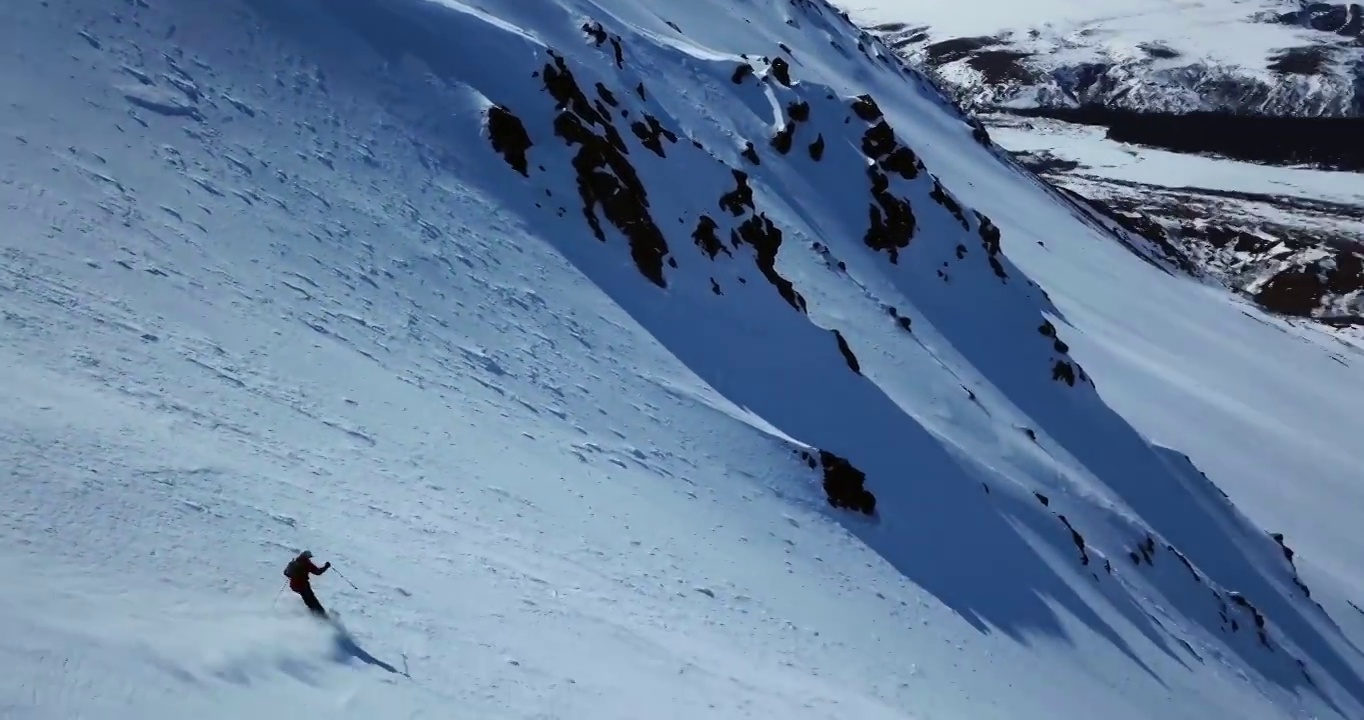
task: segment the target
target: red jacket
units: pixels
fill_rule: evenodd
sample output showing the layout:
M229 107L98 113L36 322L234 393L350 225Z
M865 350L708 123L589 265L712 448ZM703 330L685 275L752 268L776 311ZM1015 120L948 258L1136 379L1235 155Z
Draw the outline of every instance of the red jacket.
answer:
M296 592L310 588L309 574L314 575L321 575L330 566L319 567L314 564L310 558L298 557L291 564L295 572L289 577L289 588Z

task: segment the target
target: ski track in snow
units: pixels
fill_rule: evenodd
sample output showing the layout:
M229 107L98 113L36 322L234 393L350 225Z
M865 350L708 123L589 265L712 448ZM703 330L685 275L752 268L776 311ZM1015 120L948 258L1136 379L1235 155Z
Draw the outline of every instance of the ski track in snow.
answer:
M14 580L0 598L0 717L238 717L247 716L559 718L1358 717L1364 710L1364 584L1351 511L1359 505L1360 354L1317 331L1287 325L1144 263L986 146L932 87L827 5L806 0L481 2L253 0L113 3L53 0L0 10L0 197L8 221L0 237L0 574ZM602 117L614 118L667 245L655 282L600 206L601 240L589 228L551 96L554 50ZM915 215L914 240L891 253L867 246L869 162ZM304 546L346 575L313 581L341 627L308 621L279 571ZM816 459L823 450L848 458L878 498L873 517L829 505ZM494 105L516 116L531 141L524 174L493 149L487 119ZM873 121L852 108L869 93L914 167L866 156ZM774 260L758 240L730 241L765 218L784 232ZM718 250L693 237L703 215L717 224ZM643 116L667 130L650 151ZM1294 562L1265 530L1286 531ZM789 154L772 148L777 132L794 139Z

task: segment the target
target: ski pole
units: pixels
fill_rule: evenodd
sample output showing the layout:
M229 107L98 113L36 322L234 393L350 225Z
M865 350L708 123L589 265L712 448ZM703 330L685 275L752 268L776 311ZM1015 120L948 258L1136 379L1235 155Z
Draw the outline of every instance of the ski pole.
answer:
M272 609L277 606L278 598L282 595L284 588L288 585L287 581L286 583L282 584L279 590L274 597L272 604Z
M358 591L358 587L352 582L342 574L333 565L332 569L336 572L336 574Z

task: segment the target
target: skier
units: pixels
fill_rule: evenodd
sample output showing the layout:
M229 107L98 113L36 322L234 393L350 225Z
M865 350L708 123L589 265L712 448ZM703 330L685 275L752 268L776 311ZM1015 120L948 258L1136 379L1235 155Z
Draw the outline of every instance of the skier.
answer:
M283 574L289 579L289 588L300 596L307 607L315 616L326 618L327 614L311 588L309 575L320 575L330 568L330 561L319 568L311 561L312 555L311 550L305 550L287 564Z

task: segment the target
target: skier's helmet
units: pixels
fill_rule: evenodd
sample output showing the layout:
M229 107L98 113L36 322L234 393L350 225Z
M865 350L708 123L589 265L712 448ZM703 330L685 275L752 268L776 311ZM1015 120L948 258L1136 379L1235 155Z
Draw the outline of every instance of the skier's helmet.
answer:
M309 550L305 550L300 553L299 557L301 558L310 559L312 556L312 552Z

